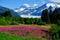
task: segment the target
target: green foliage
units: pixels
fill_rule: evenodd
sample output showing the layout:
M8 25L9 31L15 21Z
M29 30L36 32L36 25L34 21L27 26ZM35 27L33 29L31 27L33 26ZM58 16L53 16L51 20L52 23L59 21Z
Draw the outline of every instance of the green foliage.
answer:
M50 23L55 24L56 24L60 25L60 14L58 12L57 8L53 11L51 10L49 11L46 9L42 11L42 14L41 19L37 18L26 18L14 17L12 16L9 10L5 12L0 14L0 25L12 25L25 24L32 24L45 25L47 23L48 24L52 24Z
M24 18L25 25L26 24L31 24L31 19L29 18Z
M42 21L48 23L46 24L50 23L50 21L49 14L47 9L46 9L42 11L41 21L42 19Z
M7 34L3 33L0 33L0 40L17 40L17 37Z
M50 34L52 34L56 33L58 29L57 30L57 26L58 25L54 24L50 27L52 27L49 31Z
M30 38L20 37L9 35L11 34L0 33L0 40L46 40L48 39L40 38Z
M39 22L36 24L41 25L45 25L47 23L43 22Z
M9 24L12 25L19 25L19 23L14 21L13 21Z
M52 37L52 40L59 40L60 38L60 13L58 11L59 8L55 8L55 10L54 11L50 10L49 15L50 20L51 24L53 24L55 25L52 25L50 31L49 29L49 33Z
M1 20L0 18L0 25L9 25L9 22L4 19L6 18L2 18Z
M26 24L33 24L44 25L45 23L40 20L42 19L34 18L23 18L11 17L7 16L9 17L0 17L0 25L13 25Z
M41 21L42 19L42 21L47 23L48 24L56 24L60 25L60 12L59 14L58 9L60 10L59 8L56 8L55 9L53 12L51 8L49 11L46 9L42 11Z
M52 40L56 40L60 39L60 25L55 25L57 24L51 26L53 27L48 31L51 36L52 36Z
M52 23L56 24L58 19L57 14L58 16L58 10L56 8L53 12L52 17L51 16Z

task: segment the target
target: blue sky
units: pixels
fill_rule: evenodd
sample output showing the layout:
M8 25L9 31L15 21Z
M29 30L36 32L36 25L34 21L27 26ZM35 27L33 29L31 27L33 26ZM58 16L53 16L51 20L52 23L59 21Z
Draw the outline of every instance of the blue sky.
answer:
M18 8L22 5L24 4L28 4L32 6L34 4L40 4L38 5L43 4L50 1L48 0L0 0L0 6L2 6L12 9Z

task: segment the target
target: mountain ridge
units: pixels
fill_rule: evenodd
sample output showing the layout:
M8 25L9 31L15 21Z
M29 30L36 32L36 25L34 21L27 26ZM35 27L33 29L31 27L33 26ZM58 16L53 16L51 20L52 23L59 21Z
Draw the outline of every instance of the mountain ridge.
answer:
M53 11L57 6L59 9L60 5L60 4L48 3L46 3L41 6L36 6L38 7L34 6L36 7L30 7L32 6L28 7L24 6L24 5L18 8L17 8L14 10L1 6L0 7L0 13L4 11L10 10L12 15L15 16L20 16L21 18L21 15L24 15L25 18L25 15L30 16L41 16L42 11L45 9L51 10L50 9L52 8Z

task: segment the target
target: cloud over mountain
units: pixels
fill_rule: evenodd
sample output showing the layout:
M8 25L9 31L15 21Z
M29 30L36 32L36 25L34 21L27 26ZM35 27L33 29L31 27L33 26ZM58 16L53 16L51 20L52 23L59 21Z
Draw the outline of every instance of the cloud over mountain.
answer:
M30 5L28 4L23 4L25 5L23 6L30 7Z
M60 2L60 0L49 0L52 2Z
M38 4L34 4L33 6L38 6Z

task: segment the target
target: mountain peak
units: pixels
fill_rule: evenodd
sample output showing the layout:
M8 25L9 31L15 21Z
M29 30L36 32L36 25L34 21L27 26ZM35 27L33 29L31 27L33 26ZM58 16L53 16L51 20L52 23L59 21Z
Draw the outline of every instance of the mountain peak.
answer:
M48 6L56 7L60 7L60 4L56 3L47 3L47 5L45 6L50 7Z
M52 2L58 2L59 4L60 0L49 0Z

